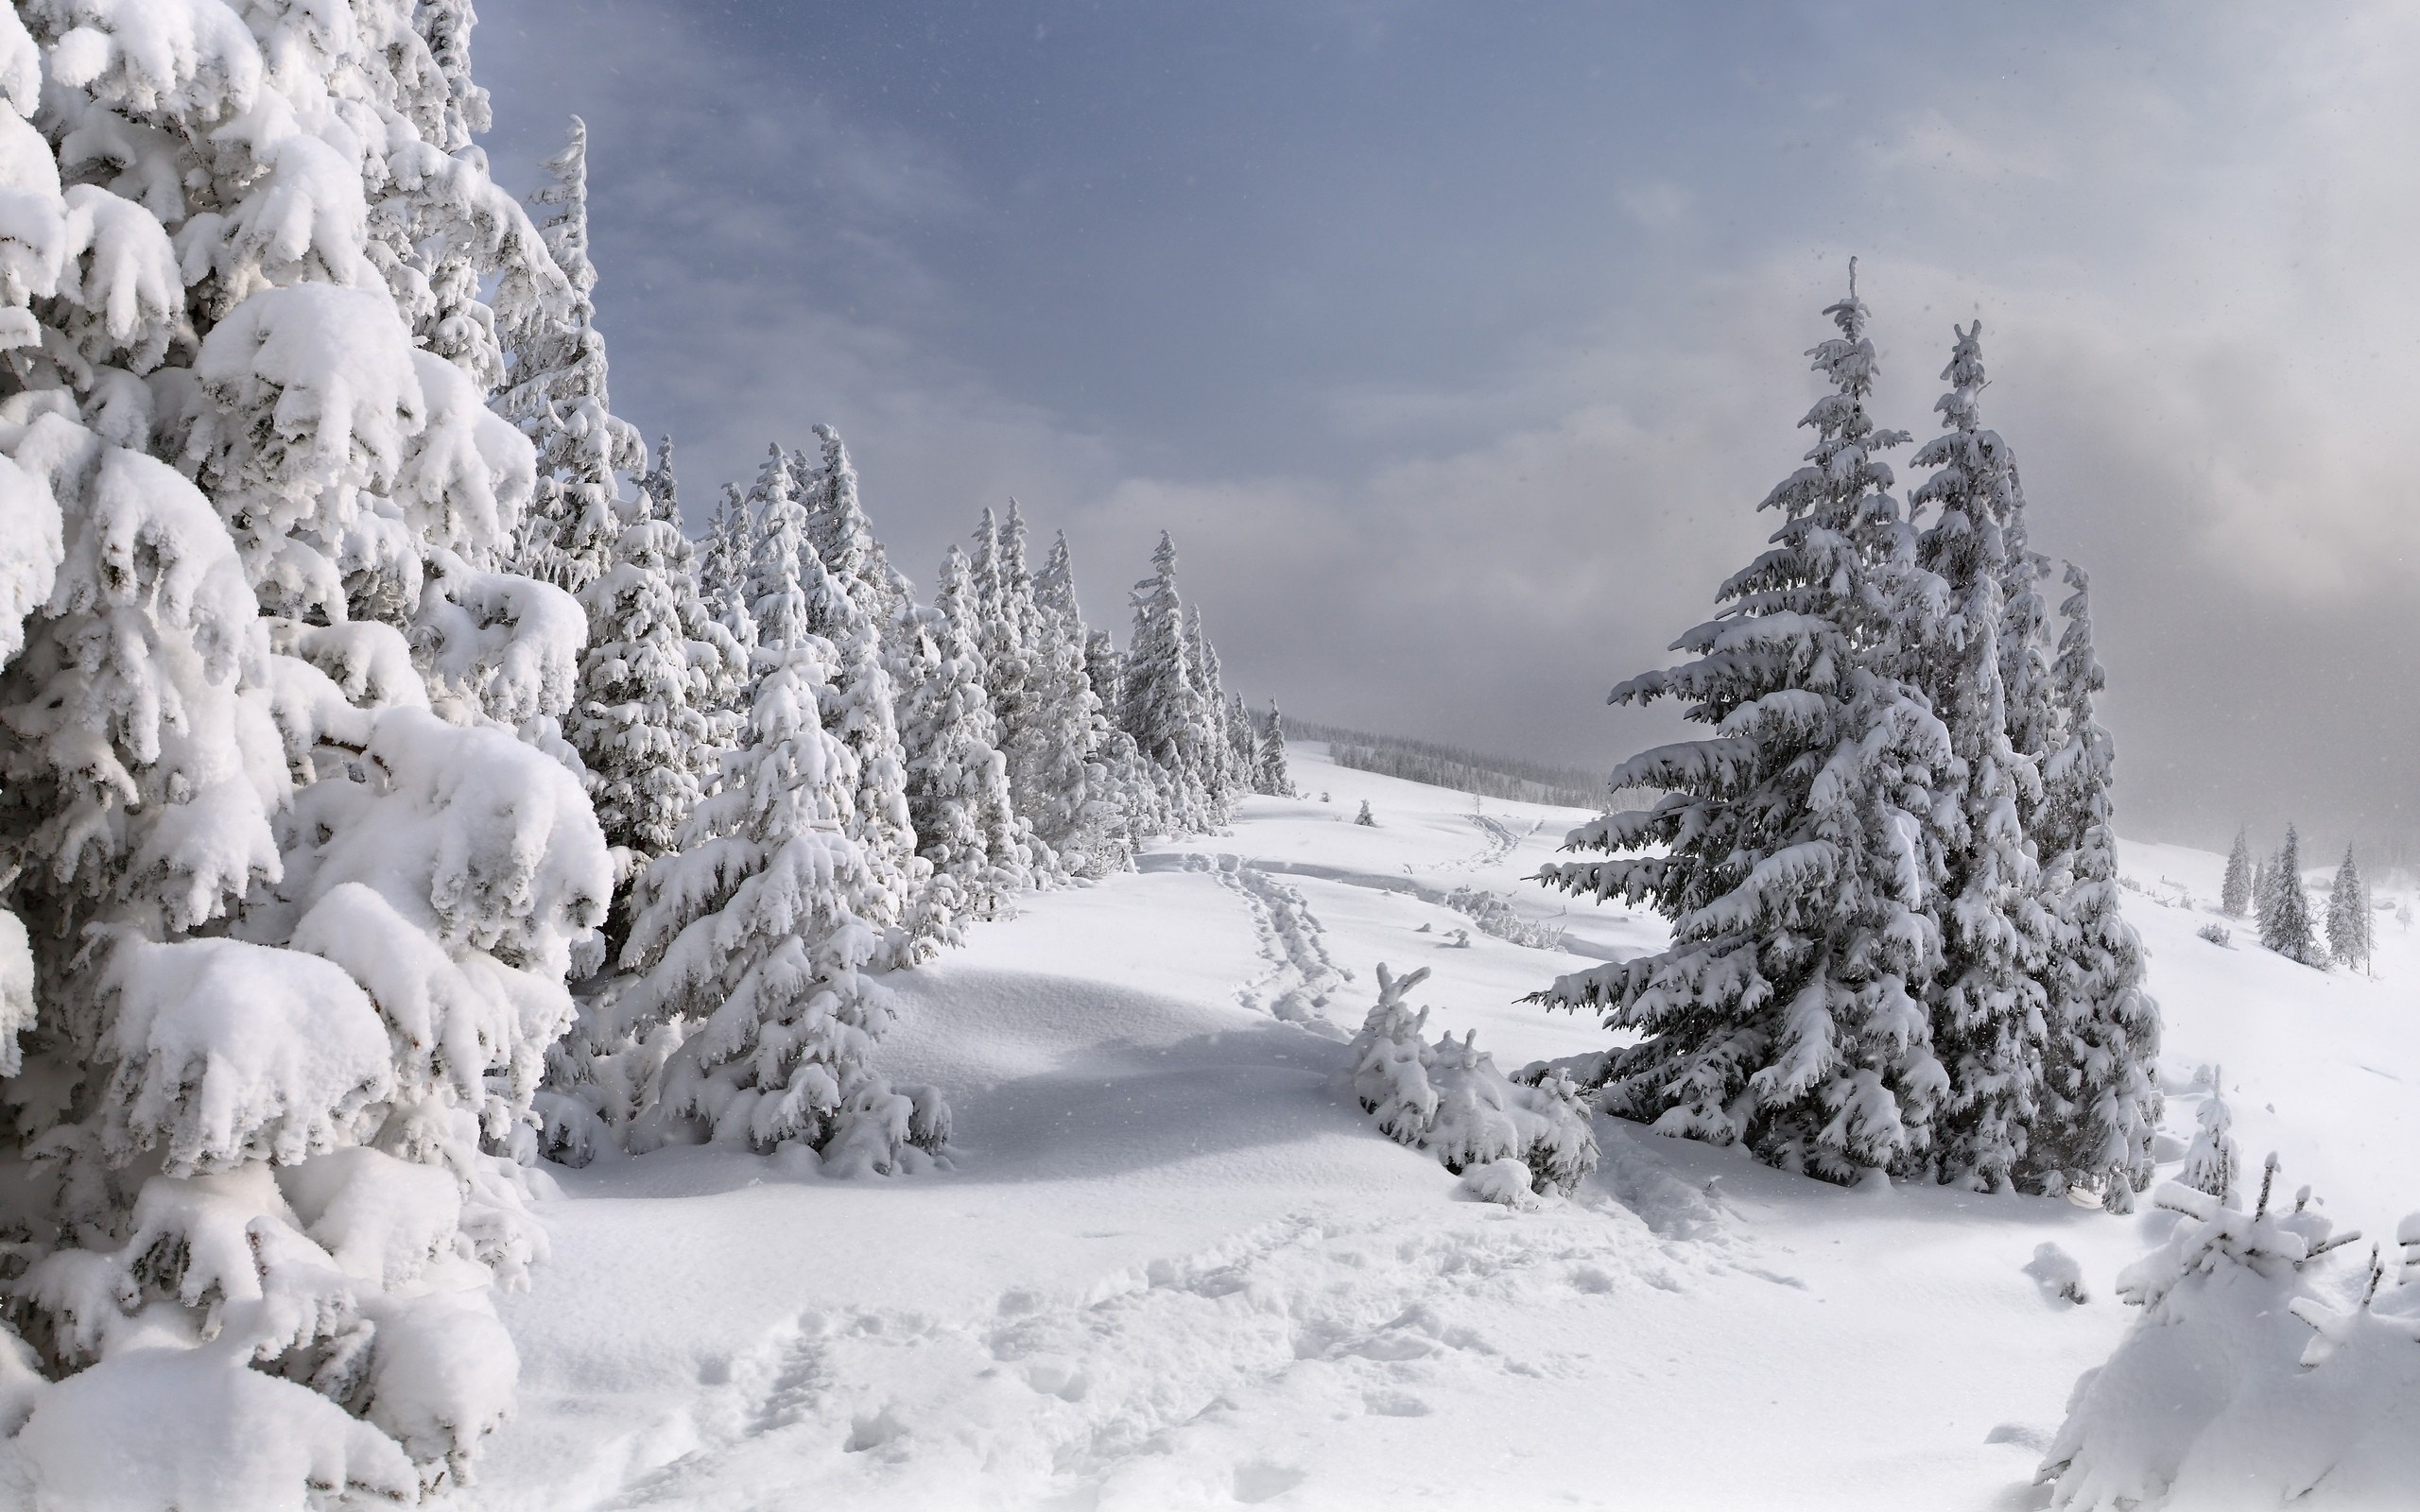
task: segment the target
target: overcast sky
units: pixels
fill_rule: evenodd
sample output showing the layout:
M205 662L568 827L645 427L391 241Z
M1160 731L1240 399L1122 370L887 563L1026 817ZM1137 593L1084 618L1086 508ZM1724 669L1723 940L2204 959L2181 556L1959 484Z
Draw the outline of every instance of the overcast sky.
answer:
M1612 683L1654 664L1774 524L1753 508L1807 444L1795 423L1818 390L1804 360L1854 253L1876 323L1883 420L1927 436L1954 321L1980 315L1992 382L1983 411L2020 456L2037 547L2089 568L2119 756L2121 831L2219 845L2243 821L2269 846L2290 816L2321 850L2420 842L2420 595L2413 592L2420 517L2420 8L2230 4L1543 6L1434 0L1123 5L484 0L475 63L495 95L497 176L525 191L573 112L590 122L593 229L617 410L673 437L693 518L774 438L797 445L819 420L842 428L894 558L922 582L983 506L1018 497L1040 534L1069 532L1088 616L1125 634L1125 591L1167 525L1236 688L1295 714L1606 767L1673 727L1602 704Z

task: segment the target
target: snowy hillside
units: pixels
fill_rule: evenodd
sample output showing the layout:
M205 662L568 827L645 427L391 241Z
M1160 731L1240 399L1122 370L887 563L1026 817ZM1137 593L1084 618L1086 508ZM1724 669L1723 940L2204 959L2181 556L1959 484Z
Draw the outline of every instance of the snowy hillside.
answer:
M1339 1083L1344 1039L1374 998L1374 965L1434 970L1415 997L1509 1065L1601 1047L1595 1026L1515 1003L1574 959L1488 936L1437 900L1461 885L1495 889L1533 920L1558 912L1525 877L1581 815L1488 801L1329 765L1315 745L1291 753L1305 800L1247 799L1230 834L1159 847L1137 874L1033 897L954 954L897 979L908 1003L890 1064L945 1091L958 1115L954 1171L903 1179L829 1180L725 1148L669 1150L564 1175L565 1198L543 1206L554 1253L530 1292L502 1304L524 1361L522 1405L461 1504L480 1508L1451 1506L1483 1475L1494 1505L1993 1508L2044 1504L2031 1482L2078 1374L2105 1359L2135 1315L2112 1286L2174 1216L2114 1217L2060 1200L1911 1188L1844 1191L1599 1118L1603 1165L1574 1201L1523 1213L1466 1199L1432 1159L1381 1139ZM2375 982L2199 940L2221 858L2127 846L2128 914L2153 953L2172 1162L2194 1126L2193 1069L2219 1061L2248 1159L2272 1150L2340 1216L2382 1234L2420 1195L2408 1153L2420 1143L2420 942L2386 923ZM1588 955L1634 950L1662 937L1657 921L1613 907L1553 919ZM2068 1303L2026 1269L2045 1242L2078 1261L2087 1303ZM2156 905L2163 877L2192 892L2193 910ZM1302 1023L1271 1012L1290 992L1318 1005Z

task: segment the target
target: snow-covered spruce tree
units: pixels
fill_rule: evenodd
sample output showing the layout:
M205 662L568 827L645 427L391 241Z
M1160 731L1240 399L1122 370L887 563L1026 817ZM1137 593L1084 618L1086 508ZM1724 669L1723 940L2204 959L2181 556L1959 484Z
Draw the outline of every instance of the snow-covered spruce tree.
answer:
M1198 700L1200 772L1213 825L1223 826L1231 819L1234 800L1248 785L1236 763L1235 747L1229 732L1227 701L1219 657L1204 628L1198 603L1185 607L1184 638L1190 661L1190 677Z
M720 627L739 655L738 673L717 679L709 701L711 713L725 721L722 744L727 747L736 744L736 731L747 721L753 681L752 658L759 637L749 592L749 574L754 552L754 527L748 505L736 485L728 485L711 520L699 562L700 597L706 616Z
M2053 659L2048 604L2040 585L2051 572L2049 560L2031 548L2027 507L2018 470L2013 457L2008 460L2005 505L2001 520L2002 563L2001 682L2013 751L2038 763L2047 759L2055 745L2058 712L2050 684L2050 664ZM2036 816L2029 806L2019 815L2029 835L2032 833ZM2047 859L2052 848L2037 845L2037 855Z
M2065 576L2072 592L2060 610L2066 622L2050 679L2058 745L2045 765L2044 797L2035 830L2048 858L2045 881L2059 922L2045 980L2050 995L2041 1108L2027 1168L2029 1186L2093 1188L2116 1212L2132 1211L2133 1194L2148 1189L2153 1174L2152 1142L2163 1105L2154 1078L2161 1026L2157 1005L2144 989L2145 957L2141 942L2121 913L2112 814L2115 742L2096 719L2095 696L2106 680L2094 650L2087 575L2070 563Z
M1236 794L1256 791L1260 751L1257 730L1238 690L1229 690L1223 728L1228 735L1230 765Z
M1917 452L1914 461L1936 472L1910 497L1911 509L1937 511L1917 539L1917 561L1941 580L1942 610L1932 644L1912 645L1905 673L1945 727L1954 764L1943 776L1948 800L1937 813L1946 867L1941 919L1943 957L1938 976L1927 988L1933 1044L1951 1084L1935 1124L1933 1162L1941 1179L1988 1190L2006 1188L2025 1158L2040 1090L2047 1000L2041 980L2054 929L2020 816L2040 807L2040 780L2033 762L2011 746L2002 674L2004 527L2014 506L2013 460L2002 438L1980 424L1978 401L1986 382L1977 322L1959 330L1944 380L1952 386L1935 405L1948 429Z
M2326 959L2315 937L2309 901L2300 872L2298 833L2289 823L2283 847L2269 865L2269 893L2259 920L2262 945L2301 963L2325 967Z
M1006 760L997 749L995 726L982 681L983 664L975 642L979 615L969 560L953 545L942 565L934 606L922 615L921 665L907 700L902 734L908 754L907 799L920 854L930 868L930 885L941 896L928 912L941 917L1001 918L1011 910L1013 897L1030 884L1030 851L1009 789Z
M1104 710L1114 713L1123 708L1124 698L1123 653L1118 650L1110 632L1105 629L1092 629L1087 633L1084 650L1085 674Z
M1020 809L1069 875L1095 878L1132 868L1133 843L1131 805L1120 779L1132 773L1131 743L1119 742L1087 663L1090 639L1077 597L1068 545L1063 531L1057 536L1033 584L1033 656L1028 674L1036 716L1029 731L1034 766L1029 779L1037 799L1033 807Z
M1278 707L1272 699L1267 721L1259 740L1255 767L1255 790L1266 795L1290 798L1296 795L1287 766L1285 726Z
M598 1008L596 1040L666 1048L638 1058L648 1074L615 1138L637 1149L702 1137L769 1149L790 1143L811 1150L835 1173L913 1171L947 1141L947 1110L929 1091L893 1090L871 1068L873 1045L893 1016L891 994L869 972L897 952L896 928L875 919L898 902L867 860L854 806L863 787L852 750L827 725L823 705L839 700L838 653L808 627L814 598L831 583L810 543L787 460L775 448L755 488L759 529L750 579L759 634L750 722L712 794L695 806L673 849L638 878L636 918L619 964L635 976Z
M589 644L581 662L579 698L565 723L565 736L581 756L596 814L624 882L641 866L666 853L710 777L718 748L711 701L736 648L720 627L707 620L696 596L693 551L674 518L657 513L653 492L643 486L634 500L612 507L625 522L606 558L605 570L579 593L589 627ZM617 945L626 920L617 913L608 936Z
M1801 422L1818 435L1806 463L1763 501L1785 517L1769 551L1720 589L1726 610L1675 643L1697 660L1617 686L1616 703L1679 697L1714 736L1646 751L1616 770L1611 786L1664 789L1653 810L1609 815L1571 833L1568 848L1612 855L1548 868L1542 879L1568 892L1650 903L1673 923L1674 943L1661 952L1564 976L1532 1000L1599 1013L1607 1026L1643 1036L1607 1057L1605 1108L1670 1134L1745 1144L1762 1160L1843 1182L1891 1168L1921 1169L1947 1079L1933 1054L1922 990L1941 971L1940 931L1930 911L1945 873L1932 821L1936 783L1954 765L1944 728L1896 675L1925 586L1879 452L1907 438L1874 427L1866 406L1877 367L1855 288L1828 310L1840 332L1809 352L1833 387Z
M546 249L570 284L572 296L565 308L533 307L510 330L511 369L503 407L537 446L538 489L520 531L515 566L530 576L578 593L604 571L621 524L614 507L619 490L616 472L638 473L646 464L638 431L611 412L605 341L594 323L593 291L597 278L588 252L584 122L573 116L566 147L544 164L552 180L532 199L552 212L541 225Z
M1128 858L1143 837L1170 832L1175 826L1167 805L1167 792L1152 763L1144 755L1133 736L1122 724L1125 702L1125 657L1107 629L1090 629L1084 641L1084 674L1099 702L1108 727L1101 752L1117 815L1117 833Z
M1172 833L1201 833L1214 827L1214 809L1206 773L1204 701L1193 677L1194 661L1175 576L1176 553L1170 537L1164 531L1153 556L1154 575L1137 583L1132 596L1134 612L1133 631L1121 663L1121 724L1150 768L1160 810Z
M2211 1195L2226 1206L2237 1206L2236 1182L2241 1169L2240 1152L2231 1134L2232 1116L2222 1094L2222 1072L2218 1066L2204 1067L2195 1079L2207 1085L2208 1091L2196 1113L2196 1133L2187 1149L2178 1179L2184 1186Z
M2339 966L2367 968L2371 946L2371 909L2368 890L2357 864L2350 844L2333 880L2327 904L2326 930L2330 954Z
M797 465L807 473L802 492L809 507L808 539L828 569L847 586L867 616L888 639L893 626L912 606L912 594L905 579L892 569L861 503L857 475L841 437L834 427L821 424L814 427L819 451L813 457L798 456Z
M6 858L0 1061L9 1225L6 1456L40 1504L257 1508L348 1495L405 1502L466 1476L479 1441L509 1411L516 1365L488 1297L542 1253L519 1166L544 1048L569 1022L572 952L602 919L611 868L574 775L497 726L567 707L579 615L566 595L494 570L534 481L530 445L487 407L486 307L444 272L536 240L460 137L469 96L397 0L320 9L30 1L0 16L0 118L9 206L0 272L0 850ZM497 284L512 299L568 294L541 251Z
M2231 917L2241 917L2250 905L2254 895L2256 871L2245 831L2239 830L2230 852L2221 885L2221 906L2222 912Z
M844 581L823 564L810 541L798 544L799 571L807 590L807 629L832 649L831 688L818 698L826 728L850 749L856 784L848 824L876 887L860 902L859 917L883 933L887 944L877 965L899 967L925 958L936 949L943 921L911 909L928 871L919 855L907 800L907 756L900 738L895 691L866 585Z
M672 535L657 537L666 550L666 574L676 600L695 679L691 686L691 704L705 720L706 745L693 747L694 766L701 790L710 785L718 770L720 754L733 747L745 716L741 706L750 685L753 625L743 599L734 605L734 621L749 631L745 643L725 622L706 594L709 578L698 543L686 535L673 463L673 441L668 435L661 438L650 469L638 480L638 507L649 518L672 525Z

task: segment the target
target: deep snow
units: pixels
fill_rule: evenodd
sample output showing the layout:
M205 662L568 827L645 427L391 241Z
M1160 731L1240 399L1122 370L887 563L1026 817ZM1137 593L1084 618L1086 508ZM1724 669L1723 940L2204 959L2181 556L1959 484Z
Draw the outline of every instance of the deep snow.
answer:
M940 1085L957 1110L955 1170L904 1180L839 1180L725 1149L673 1150L568 1173L544 1212L553 1257L504 1309L524 1362L521 1407L458 1504L488 1509L867 1507L2032 1507L2048 1499L2031 1481L2079 1373L2105 1359L2134 1316L2112 1284L2169 1220L2117 1217L2062 1201L1910 1188L1843 1191L1599 1118L1603 1165L1572 1201L1524 1213L1467 1199L1433 1159L1381 1138L1340 1081L1345 1040L1375 997L1374 964L1429 968L1430 1029L1471 1029L1504 1066L1602 1047L1601 1030L1516 1002L1578 959L1490 937L1442 901L1457 885L1493 887L1531 919L1564 912L1524 879L1583 815L1465 796L1334 766L1308 742L1288 752L1305 800L1247 799L1231 833L1157 846L1139 874L1041 895L940 962L896 977L904 1019L882 1054L889 1075ZM2170 1162L2192 1128L2194 1068L2220 1062L2247 1163L2278 1150L2289 1187L2309 1181L2338 1218L2383 1234L2420 1199L2410 1153L2420 1146L2420 944L2384 915L2376 981L2198 939L2223 860L2195 850L2126 845L2122 859L2165 1018ZM1599 957L1656 943L1661 921L1611 905L1559 917L1573 953Z

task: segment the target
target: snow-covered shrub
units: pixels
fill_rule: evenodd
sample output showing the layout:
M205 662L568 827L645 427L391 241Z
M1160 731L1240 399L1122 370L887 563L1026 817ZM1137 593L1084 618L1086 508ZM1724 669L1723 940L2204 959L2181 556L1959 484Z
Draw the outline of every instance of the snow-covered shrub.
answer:
M1357 825L1375 827L1376 823L1368 799L1362 799L1359 805L1358 811L1354 821Z
M2231 948L2231 931L2224 926L2214 923L2202 925L2196 932L2197 936L2215 945Z
M2420 1284L2389 1284L2375 1246L2366 1267L2341 1267L2324 1262L2360 1235L2341 1233L2307 1199L2277 1212L2271 1200L2277 1161L2271 1157L2259 1203L2249 1215L2205 1193L2169 1182L2159 1189L2152 1205L2178 1216L2159 1247L2119 1274L2119 1296L2144 1311L2105 1364L2081 1376L2037 1478L2052 1485L2051 1506L2079 1509L2395 1505L2407 1501L2420 1469L2420 1444L2411 1433L2411 1402L2420 1399ZM2397 1237L2420 1241L2420 1220L2406 1219Z
M2234 1204L2235 1184L2242 1164L2237 1144L2231 1134L2231 1116L2221 1089L2221 1073L2218 1067L2204 1067L2196 1074L2195 1083L2209 1088L2196 1114L2197 1131L2187 1152L2178 1181L2186 1187L2209 1194L2223 1204Z
M1504 897L1490 890L1467 885L1454 888L1446 897L1446 905L1472 919L1481 932L1514 944L1545 950L1562 950L1567 933L1558 926L1524 919Z
M1521 1188L1568 1195L1595 1168L1599 1154L1586 1108L1570 1079L1554 1074L1534 1086L1508 1079L1475 1044L1475 1029L1458 1040L1448 1033L1432 1045L1424 1039L1427 1009L1411 1009L1406 996L1430 974L1424 967L1398 980L1383 963L1377 968L1380 996L1350 1046L1354 1093L1383 1132L1399 1143L1431 1152L1454 1174L1508 1160L1520 1162L1531 1179ZM1483 1196L1509 1201L1510 1183L1489 1177Z

